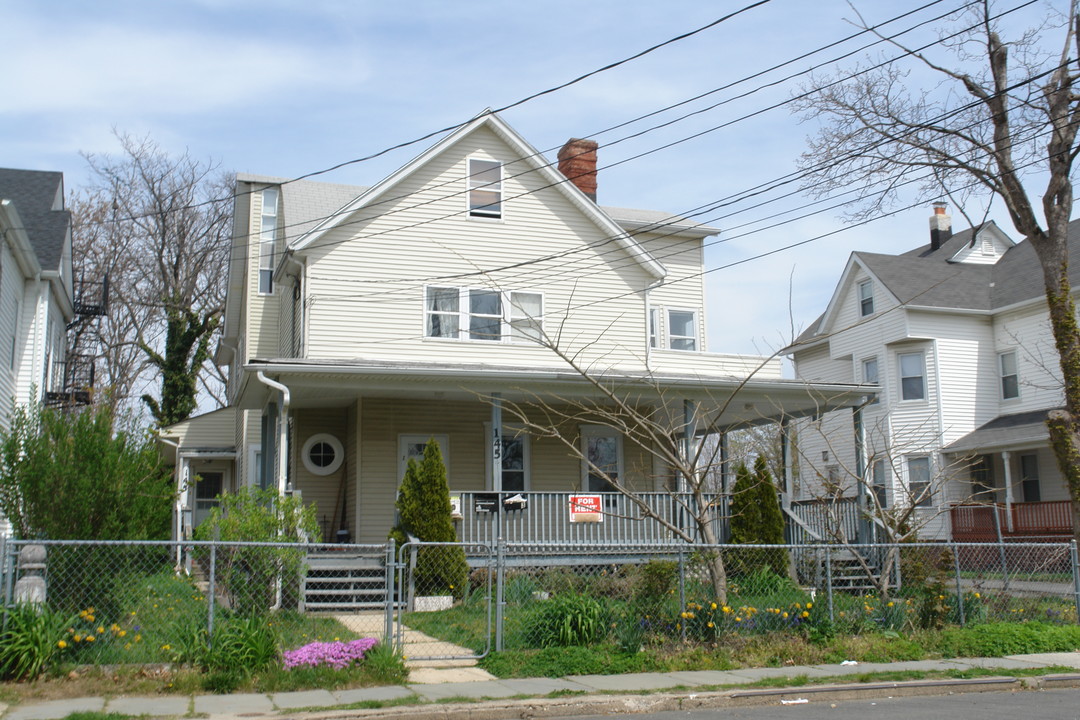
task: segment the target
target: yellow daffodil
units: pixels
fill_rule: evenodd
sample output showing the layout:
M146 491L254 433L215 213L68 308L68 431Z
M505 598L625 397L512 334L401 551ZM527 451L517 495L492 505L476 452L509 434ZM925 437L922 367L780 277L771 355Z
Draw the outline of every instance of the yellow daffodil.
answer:
M61 640L57 643L57 645L60 649L64 649L68 646L66 642L67 641Z

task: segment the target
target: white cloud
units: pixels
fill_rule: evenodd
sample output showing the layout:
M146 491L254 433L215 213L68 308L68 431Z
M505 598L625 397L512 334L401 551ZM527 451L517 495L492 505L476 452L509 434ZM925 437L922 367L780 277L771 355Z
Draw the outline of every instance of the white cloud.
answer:
M6 76L6 114L73 112L107 113L111 118L132 113L195 115L233 106L251 106L253 113L272 113L289 94L304 88L322 88L341 82L361 83L369 73L355 55L313 45L292 45L270 38L239 39L215 30L200 31L142 23L98 22L59 26L46 19L14 16L8 20L4 51L8 63L29 70Z

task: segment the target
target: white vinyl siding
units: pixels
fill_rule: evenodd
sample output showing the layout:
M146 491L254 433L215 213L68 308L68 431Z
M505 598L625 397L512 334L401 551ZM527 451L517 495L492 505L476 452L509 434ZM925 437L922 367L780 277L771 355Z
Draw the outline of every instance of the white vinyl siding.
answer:
M509 149L495 134L483 129L432 160L386 193L393 199L364 211L324 236L307 253L308 298L307 357L330 360L362 357L394 361L431 351L420 345L427 336L424 290L407 276L474 275L480 268L488 270L483 287L543 293L544 325L560 328L569 352L584 350L583 363L603 357L606 365L642 366L641 351L647 341L641 290L655 279L610 240L610 232L596 225L555 188L545 188L542 179L519 163L506 166L502 184L505 197L513 197L513 213L506 213L498 227L498 243L487 229L461 215L461 197L447 193L448 180L464 177L467 157L482 149L485 155L510 161ZM549 350L530 342L503 342L494 353L490 342L443 343L438 351L445 362L473 362L547 368L564 366ZM548 255L559 256L521 268L508 266ZM531 288L521 280L530 277L545 279L542 287ZM361 277L370 282L360 289L354 279ZM464 287L465 283L452 282L436 286Z

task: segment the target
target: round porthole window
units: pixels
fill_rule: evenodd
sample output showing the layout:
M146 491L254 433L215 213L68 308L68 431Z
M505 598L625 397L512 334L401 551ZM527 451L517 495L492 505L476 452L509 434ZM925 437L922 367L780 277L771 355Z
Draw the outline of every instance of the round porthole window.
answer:
M318 433L308 438L302 449L302 460L306 469L313 474L321 476L331 474L340 468L344 458L344 450L337 438L327 433Z

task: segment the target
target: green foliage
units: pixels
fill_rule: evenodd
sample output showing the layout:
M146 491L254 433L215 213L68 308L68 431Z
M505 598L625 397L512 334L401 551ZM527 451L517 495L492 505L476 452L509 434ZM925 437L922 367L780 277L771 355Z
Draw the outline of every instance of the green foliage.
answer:
M654 607L667 599L676 586L678 578L678 562L671 560L651 560L638 568L633 595L635 603L640 607L649 608Z
M425 447L423 461L418 464L410 458L401 486L396 505L400 523L390 532L390 538L403 545L410 535L423 542L456 542L457 536L451 515L448 479L438 443L431 439ZM467 586L468 566L462 547L443 546L419 548L414 576L417 592L421 595L435 595L450 594L460 600Z
M274 631L272 621L263 616L251 615L247 616L233 616L220 623L215 629L206 659L206 666L211 670L219 671L234 668L242 668L248 672L264 669L276 661L278 657L278 635Z
M730 508L731 516L731 544L772 545L784 544L784 523L774 482L764 457L760 455L755 462L753 473L742 463L737 467ZM779 549L758 548L742 550L730 554L728 560L732 575L752 573L764 567L777 574L785 574L787 566L787 553Z
M526 633L536 647L558 647L585 646L601 641L607 635L606 614L603 606L595 599L585 595L573 594L564 594L541 603L527 623Z
M1080 626L1070 625L1052 625L1039 622L997 623L964 628L949 628L941 634L941 650L946 656L959 657L997 657L1009 655L1048 652L1071 652L1080 649Z
M67 628L75 619L65 615L51 611L47 608L29 604L21 604L8 609L4 614L4 629L0 636L0 676L17 680L32 679L54 668L70 646L66 638Z
M168 468L164 467L150 437L130 429L119 428L108 408L103 406L65 415L50 409L19 406L12 412L9 430L0 434L0 512L9 519L20 538L145 540L169 538L173 490Z
M408 670L405 665L404 656L390 644L385 642L381 642L369 650L364 656L363 665L367 673L375 682L389 684L399 684L404 683L408 676Z
M650 654L644 653L627 654L610 647L553 647L534 651L508 651L492 653L479 661L479 665L497 677L564 677L573 675L629 673L669 669Z
M275 542L280 543L301 543L318 536L319 528L314 507L305 505L295 496L279 496L274 489L247 488L234 493L221 496L221 503L212 510L209 518L196 529L196 539L202 540ZM277 580L286 583L295 582L303 568L305 553L303 549L233 546L226 545L219 548L217 554L217 573L229 596L232 608L243 615L264 611L274 604Z

